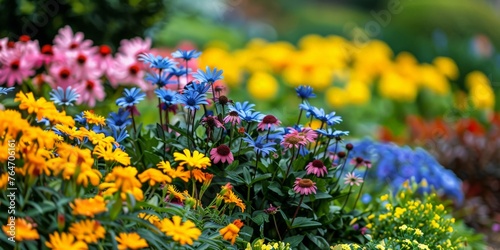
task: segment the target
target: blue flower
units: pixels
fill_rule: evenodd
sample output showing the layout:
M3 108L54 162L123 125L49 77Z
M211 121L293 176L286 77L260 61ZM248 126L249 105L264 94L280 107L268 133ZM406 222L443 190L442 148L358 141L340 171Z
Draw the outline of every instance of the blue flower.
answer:
M69 86L65 91L62 87L57 87L57 89L53 89L50 93L51 98L49 99L51 100L57 105L71 106L74 104L71 102L75 102L80 96L76 91Z
M4 88L5 87L0 87L0 96L2 95L6 95L11 91L15 89L14 87Z
M169 105L177 104L177 99L178 93L174 91L166 89L156 89L155 92L159 99L160 98L162 102L166 103L166 105L171 106Z
M339 116L335 116L336 112L332 112L328 114L327 115L323 109L324 108L317 109L319 108L313 107L312 113L314 116L316 118L323 122L326 122L329 126L340 123L342 120L343 119Z
M121 107L128 107L133 106L137 104L141 101L143 100L146 95L138 88L135 87L130 89L125 89L123 93L123 97L119 98L116 100L116 104Z
M129 135L126 129L112 129L112 135L115 140L117 143L121 143L122 141L128 137L129 137Z
M133 122L132 121L130 117L129 119L130 113L125 109L120 109L119 108L118 113L112 112L110 113L108 118L106 119L107 123L107 125L113 129L124 129L129 125Z
M254 122L259 122L263 119L264 115L257 111L254 112L250 111L246 111L246 112L242 110L238 111L237 109L236 113L237 112L241 119L247 122L247 123Z
M186 68L182 66L178 67L172 67L170 70L170 74L177 77L180 77L188 73L190 71L189 67L186 71Z
M264 157L268 156L271 152L276 152L275 143L271 141L267 142L263 142L266 140L266 136L260 136L255 140L253 140L253 139L249 137L243 138L244 141L248 143L248 145L254 149L254 151L257 155L260 154Z
M299 97L303 100L306 100L310 98L316 97L316 96L313 92L313 88L309 86L300 86L295 89L298 97Z
M74 120L79 123L85 126L87 126L87 120L88 119L84 118L84 113L82 110L82 112L76 115L75 116Z
M178 102L182 104L187 108L193 110L197 109L196 110L200 108L199 105L204 104L208 104L206 94L201 94L197 92L193 91L187 91L180 95L178 97Z
M172 53L172 57L177 58L181 58L186 61L188 61L194 58L198 58L201 54L202 53L196 50L180 50L180 49Z
M212 86L206 82L196 83L193 82L185 86L185 89L189 91L193 91L198 93L201 94L206 94L210 88Z
M149 54L140 54L138 58L139 60L149 64L150 68L154 68L162 70L168 69L174 66L175 66L175 62L174 62L167 57L163 58L162 56L157 55L156 58L153 54L147 53Z
M342 136L347 136L349 133L349 131L345 131L337 130L330 128L326 129L318 129L315 131L331 139L336 138Z
M193 77L201 82L206 82L210 84L211 84L218 80L223 78L222 75L223 71L221 70L217 70L217 68L215 68L211 71L209 67L207 66L205 72L201 70L198 70L197 73L194 74Z
M162 71L161 74L156 73L150 74L148 73L145 79L145 80L150 82L154 85L156 85L159 87L163 87L167 84L177 83L174 81L170 81L170 77L171 79L173 75L169 73L168 74L164 71Z
M308 118L315 113L314 112L315 107L311 105L306 101L307 102L302 103L299 105L299 109L306 111L306 117Z
M247 102L249 101L242 102L244 103L238 102L234 103L234 107L230 107L230 111L239 111L246 112L255 110L252 108L256 105L251 103Z

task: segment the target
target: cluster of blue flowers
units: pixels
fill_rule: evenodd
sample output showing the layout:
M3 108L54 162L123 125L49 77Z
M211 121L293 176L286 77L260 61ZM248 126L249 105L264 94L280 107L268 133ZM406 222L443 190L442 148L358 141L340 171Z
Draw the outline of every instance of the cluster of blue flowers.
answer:
M381 189L385 183L389 184L395 189L400 188L404 181L414 178L419 183L425 179L429 185L424 191L429 192L431 187L440 193L454 200L459 204L463 203L464 195L461 186L461 180L450 170L446 169L438 163L435 158L422 148L413 149L408 146L401 147L392 143L377 142L367 139L354 143L353 155L372 160L373 166L373 170L368 172L368 178L374 180L375 183L380 183Z

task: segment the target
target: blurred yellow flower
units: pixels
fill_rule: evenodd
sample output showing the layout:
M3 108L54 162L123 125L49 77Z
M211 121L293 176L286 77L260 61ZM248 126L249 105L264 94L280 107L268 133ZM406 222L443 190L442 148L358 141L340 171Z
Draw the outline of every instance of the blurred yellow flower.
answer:
M174 241L178 242L182 245L194 245L194 240L198 239L202 232L196 226L192 221L188 220L182 223L182 218L178 216L173 216L171 220L167 218L162 219L160 222L159 229L167 235L172 237Z
M114 182L116 186L116 188L123 192L131 191L135 188L139 188L142 186L140 182L135 176L136 176L138 172L136 168L131 166L127 167L123 168L125 167L117 166L119 167L114 167L112 171L106 175L105 180L107 182Z
M106 230L100 223L99 221L91 220L83 220L70 225L69 231L72 235L76 237L77 240L83 241L89 244L96 243L101 239L105 237Z
M98 195L93 198L81 199L79 198L74 200L74 202L70 204L70 206L73 210L73 215L81 215L93 218L95 215L107 211L106 202L105 202L103 197Z
M271 74L264 72L257 72L252 74L248 80L247 89L250 95L254 98L258 100L269 100L273 98L277 95L279 89L279 85L277 81Z
M438 57L433 60L433 64L437 69L437 70L451 80L455 80L459 77L459 72L458 67L452 59L447 57Z
M16 218L14 222L15 222L14 230L15 232L15 240L19 242L24 241L32 240L36 240L39 239L39 235L33 224L29 223L29 222L22 218ZM10 235L12 234L8 231L11 231L11 226L7 225L3 225L5 226L2 226L3 231L6 235Z
M160 170L152 168L150 168L138 175L139 180L143 183L144 183L148 181L150 186L154 186L158 183L169 183L173 180L170 176L163 174Z
M134 232L130 233L119 233L119 235L115 237L115 238L118 243L118 249L121 250L132 250L144 248L149 246L145 239L141 238L139 234L138 234Z
M495 96L492 88L491 88L489 79L481 72L477 71L473 71L467 75L465 79L466 85L469 89L469 98L475 108L481 109L485 109L490 110L494 108L495 102Z
M59 234L59 232L53 232L55 233L49 235L49 241L46 241L45 244L49 249L58 250L70 250L68 249L77 250L84 250L88 249L88 247L86 243L82 241L78 240L72 235L68 233L62 232L64 233Z

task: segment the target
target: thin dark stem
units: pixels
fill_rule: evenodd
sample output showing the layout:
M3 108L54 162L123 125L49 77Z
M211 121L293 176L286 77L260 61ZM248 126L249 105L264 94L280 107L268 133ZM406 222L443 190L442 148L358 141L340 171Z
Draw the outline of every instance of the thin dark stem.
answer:
M133 111L132 110L131 115L132 120L134 131L134 132L137 136L137 131L136 126L135 119Z
M304 110L300 109L298 120L296 125L298 126L300 123L301 118L303 111Z
M327 157L328 154L327 154L329 143L330 145L331 138L328 138L324 152L323 162L324 161L325 161Z
M215 115L218 116L218 111L215 99L216 98L215 94L214 85L213 87L214 83L213 82L209 83L211 84L212 94L213 103L215 111Z
M368 170L368 168L366 168L366 169L363 176L363 182L361 184L359 192L357 196L354 204L353 209L355 209L358 201L361 195L362 190L364 185L364 181L366 177Z
M283 182L287 177L288 175L293 162L295 157L295 147L292 147L292 151L291 155L292 154L290 159L289 162L286 173L283 179ZM298 151L300 151L299 149Z
M304 195L302 195L296 210L295 211L295 212L292 219L290 226L293 226L293 223L297 215L301 205L303 201Z
M179 93L180 89L180 78L178 75L177 80L177 90Z
M268 140L270 132L271 127L269 127L267 133L266 138L266 142L267 144Z
M342 176L345 165L347 161L349 155L349 151L347 151L346 155L343 162L342 163L339 176L337 180L335 182L335 186L337 185L338 181Z
M189 72L188 67L188 61L190 60L185 60L186 70L186 75L185 73L186 79L186 83L187 85L189 81L188 80L188 70ZM179 87L180 89L180 85L179 83Z
M317 148L319 144L319 142L321 138L321 134L319 134L317 139L316 142L314 149L313 155L314 154L315 156ZM324 124L324 122L323 120L319 129L322 129Z
M341 210L343 210L345 206L346 205L350 195L352 189L352 185L351 184L345 201L344 202L343 207L342 205Z
M255 170L254 174L253 179L255 179L257 173L258 167L258 163L260 160L260 153L261 152L257 153L256 157Z
M231 130L229 144L229 148L231 148L233 137L234 135L235 125L234 123L230 123L232 124L231 126Z
M160 124L163 130L163 125L162 110L162 105L161 100L162 99L158 98L158 102L159 116Z
M195 127L195 122L196 112L196 108L193 113L192 120L191 136L193 141L193 149L196 148L195 143L195 136L194 138L195 132L194 133Z
M282 241L282 238L280 234L279 229L277 225L276 218L275 220L275 216L273 213L272 217L273 216L274 225L280 241Z

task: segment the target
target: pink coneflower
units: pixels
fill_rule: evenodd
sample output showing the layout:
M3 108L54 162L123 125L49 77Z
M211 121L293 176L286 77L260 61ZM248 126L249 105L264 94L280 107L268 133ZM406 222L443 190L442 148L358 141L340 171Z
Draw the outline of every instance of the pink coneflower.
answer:
M265 209L264 208L264 212L267 214L270 214L274 215L275 214L279 211L280 207L281 206L275 207L271 204L270 204L269 208Z
M49 75L50 75L53 82L50 82L53 88L61 87L64 89L70 86L74 86L78 80L76 77L75 73L71 66L67 64L63 63L53 63L49 69Z
M111 48L109 46L105 45L101 45L99 48L98 53L96 53L95 58L97 65L101 72L106 75L106 77L115 88L117 84L118 84L118 82L115 76L112 72L114 68L115 61L113 57Z
M0 84L6 83L7 87L11 87L15 84L22 84L23 80L34 75L35 73L33 66L33 61L27 60L19 51L13 50L4 51L0 56Z
M318 135L317 136L317 132L312 129L307 127L308 128L304 128L298 133L301 135L303 135L307 142L311 143L315 141Z
M105 93L102 85L99 79L86 79L88 80L84 80L76 85L76 91L80 94L80 98L77 100L77 104L80 104L85 103L89 106L91 107L95 106L96 101L103 101L105 96Z
M343 183L351 186L355 185L359 186L362 182L363 184L363 179L359 177L354 173L347 173L345 179L344 177L345 182Z
M136 85L142 89L147 90L153 88L153 85L147 83L144 79L145 74L144 69L144 64L138 61L136 58L128 56L122 54L118 54L116 58L115 65L115 72L114 76L117 78L120 83L127 84L132 84Z
M201 124L206 126L212 129L218 127L216 128L221 128L225 129L223 125L216 116L208 115L201 119Z
M71 59L73 67L72 68L77 79L96 79L102 76L103 72L98 66L96 59L95 54L92 50L83 50L76 53L75 57Z
M73 31L69 25L67 25L60 29L58 33L54 39L54 45L53 47L56 53L63 54L67 54L67 55L75 53L79 51L84 50L91 48L93 42L90 40L84 40L84 34L81 32L73 33Z
M230 111L226 117L223 120L224 123L231 123L233 125L239 124L241 123L241 119L237 111Z
M327 169L323 162L320 160L314 160L308 164L305 169L307 174L313 174L317 176L317 177L321 177L327 174Z
M307 145L306 144L307 142L304 137L296 133L290 133L285 135L281 143L281 145L282 145L287 149L294 148L292 147L298 148L301 146Z
M275 116L271 115L266 115L258 125L258 129L262 131L268 129L272 128L275 126L279 126L281 123Z
M309 179L305 178L296 178L293 189L297 194L305 195L314 194L312 193L316 194L317 186L316 188L316 183Z
M234 161L234 159L233 155L229 147L223 144L215 148L213 148L210 152L210 158L214 161L212 162L216 164L220 162L224 163L227 162L227 163L230 164Z
M123 55L137 59L137 56L142 53L146 53L150 52L151 48L151 39L149 38L143 39L139 37L134 38L129 40L125 40L125 39L120 42L120 46L118 50Z

